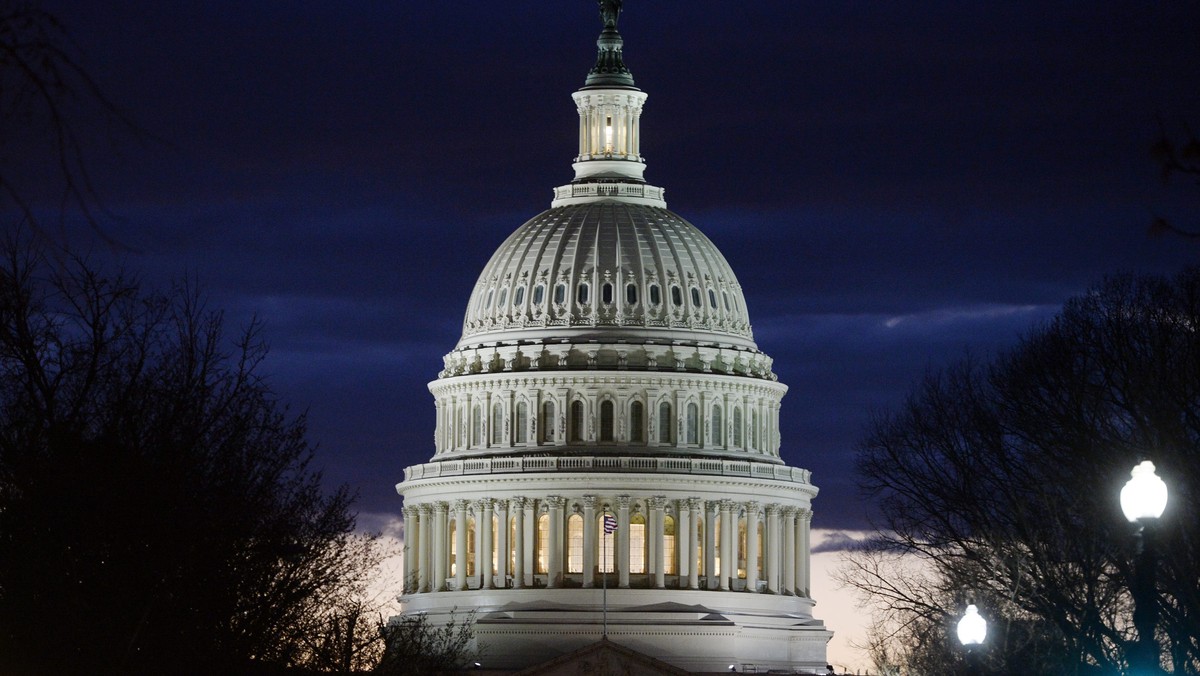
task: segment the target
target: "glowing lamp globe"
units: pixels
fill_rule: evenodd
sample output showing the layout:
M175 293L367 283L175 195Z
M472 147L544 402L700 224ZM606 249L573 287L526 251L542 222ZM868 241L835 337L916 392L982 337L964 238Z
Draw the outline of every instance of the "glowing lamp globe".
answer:
M976 605L969 604L964 615L957 624L957 634L960 641L964 646L972 646L982 644L986 638L987 622L978 612Z
M1145 519L1158 519L1164 512L1168 497L1167 485L1155 474L1155 467L1151 461L1143 461L1131 471L1132 478L1126 483L1120 494L1120 502L1123 513L1130 522L1136 522Z

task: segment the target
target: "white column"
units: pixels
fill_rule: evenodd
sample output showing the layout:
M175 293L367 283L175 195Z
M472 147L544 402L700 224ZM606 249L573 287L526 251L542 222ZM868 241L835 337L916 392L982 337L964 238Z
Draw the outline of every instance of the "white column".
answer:
M409 594L415 591L412 581L412 577L416 569L414 565L414 557L418 549L417 543L420 528L418 510L414 507L406 505L402 509L405 536L403 546L402 577L402 593Z
M759 505L756 501L746 503L747 550L746 555L746 587L748 592L757 593L759 537L758 539Z
M691 563L694 556L694 547L692 543L692 531L690 499L683 499L678 501L678 517L676 523L676 552L678 564L677 571L680 588L692 588L688 581L691 577L691 571L693 567Z
M525 497L516 497L511 502L512 509L515 522L514 533L515 542L513 543L514 553L513 587L519 589L525 587L525 573L526 569L524 559L525 542L524 531L524 517Z
M499 587L508 588L509 566L509 555L510 551L509 534L508 500L496 500L495 505L497 528L495 533L497 556L497 570L496 574L499 580Z
M783 564L782 569L781 593L788 595L795 595L796 545L795 533L796 507L786 507L783 511L784 516L782 529L784 535L782 553Z
M476 500L472 506L475 524L474 541L475 539L474 567L475 573L468 582L472 588L478 589L482 588L482 582L484 570L483 563L483 551L484 547L483 536L484 531L482 524L483 500Z
M703 588L710 590L716 589L718 585L717 576L715 572L717 544L715 541L716 537L716 527L717 521L720 517L720 501L708 501L707 506L707 512L705 522L705 539L704 544L705 570L706 580Z
M479 561L477 568L480 572L481 582L480 588L489 589L494 587L493 553L494 543L492 523L493 519L493 502L490 498L481 500L478 504L477 515L477 530L480 534L481 547L476 550Z
M618 526L615 562L618 572L618 588L629 588L630 539L629 535L630 527L630 496L622 495L617 497L618 507L617 512Z
M432 551L431 544L432 530L423 526L431 520L432 509L431 505L423 504L418 506L420 511L419 522L419 533L417 563L419 591L424 592L435 591L437 587L431 587L431 563L432 559L430 555Z
M810 528L812 513L811 509L801 509L797 515L798 538L797 553L797 589L806 597L810 597Z
M651 542L653 546L651 559L653 567L654 579L654 588L665 588L665 553L664 548L665 529L664 518L665 514L664 509L665 498L661 496L655 496L649 500L649 508L652 525L652 537Z
M562 496L550 496L548 500L550 507L548 550L548 580L547 587L554 588L562 586L563 572L563 508L565 500Z
M584 509L583 514L583 587L588 588L594 587L594 578L598 561L596 552L597 518L595 511L596 499L595 495L584 495L583 500Z
M529 499L524 501L524 548L522 553L523 561L523 573L525 577L525 586L530 587L534 585L536 545L536 521L535 500Z
M767 588L770 593L779 593L780 572L779 519L779 505L773 503L766 506L767 521L766 526L765 561L766 570Z
M439 501L434 504L432 530L432 570L435 591L446 591L447 563L449 547L447 540L447 517L449 505L444 501Z
M734 502L727 499L720 502L721 533L720 553L721 559L721 571L718 583L718 590L731 590L731 580L737 577L737 554L735 544L736 521L733 516Z
M455 548L456 552L455 563L455 586L456 590L462 591L467 589L466 575L468 555L467 530L467 515L468 501L458 499L455 503Z

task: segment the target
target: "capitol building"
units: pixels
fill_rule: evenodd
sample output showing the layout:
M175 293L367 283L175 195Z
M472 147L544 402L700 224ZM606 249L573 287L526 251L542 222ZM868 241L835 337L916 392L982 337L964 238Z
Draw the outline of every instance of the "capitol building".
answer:
M814 615L810 589L810 526L816 489L807 470L791 466L781 457L780 404L787 390L754 340L746 299L731 266L700 229L667 208L663 189L644 180L642 114L647 100L623 62L619 0L602 0L597 61L573 99L579 117L573 181L554 190L550 207L516 229L486 262L468 300L460 339L429 386L437 407L434 452L429 462L406 468L400 485L405 523L403 614L424 613L434 624L475 611L475 634L482 668L532 674L564 673L571 656L608 654L602 660L644 660L642 673L722 672L824 673L830 632Z

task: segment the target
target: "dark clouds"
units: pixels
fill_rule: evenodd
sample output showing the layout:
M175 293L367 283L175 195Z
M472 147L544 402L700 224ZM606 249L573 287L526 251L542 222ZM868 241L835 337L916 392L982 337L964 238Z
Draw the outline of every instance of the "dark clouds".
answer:
M1153 213L1195 214L1196 193L1159 184L1147 151L1162 121L1175 130L1200 117L1200 13L1194 3L1063 3L657 2L630 0L621 19L627 64L649 97L643 123L648 181L666 188L669 205L709 234L727 256L745 289L758 342L790 389L783 408L784 457L815 472L818 527L859 527L865 518L850 469L854 446L869 412L898 403L916 377L971 350L985 356L1052 314L1061 302L1113 270L1173 271L1197 258L1189 243L1144 235ZM119 3L50 2L73 36L91 73L114 102L157 140L135 139L84 118L96 187L117 218L104 227L129 248L123 259L155 282L194 274L235 324L263 317L277 392L309 415L328 478L356 486L367 512L396 511L393 483L432 452L433 405L425 387L455 343L469 290L490 254L514 228L549 205L550 188L570 180L576 120L571 95L591 67L599 25L594 2L257 2L169 3L130 0Z

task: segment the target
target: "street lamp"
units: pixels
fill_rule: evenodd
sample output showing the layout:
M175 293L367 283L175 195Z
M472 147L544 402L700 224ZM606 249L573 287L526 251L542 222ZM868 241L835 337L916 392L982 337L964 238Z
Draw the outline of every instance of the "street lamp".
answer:
M966 649L968 666L971 673L978 673L978 661L977 648L984 643L987 632L987 622L979 613L976 604L969 604L963 616L957 624L957 635L960 642Z
M1122 510L1128 521L1139 524L1135 536L1138 542L1133 585L1131 590L1134 602L1133 621L1139 638L1131 652L1129 662L1135 674L1160 674L1160 656L1155 634L1157 622L1156 559L1152 527L1165 511L1168 495L1167 486L1155 473L1153 462L1143 461L1131 470L1132 477L1119 493Z

